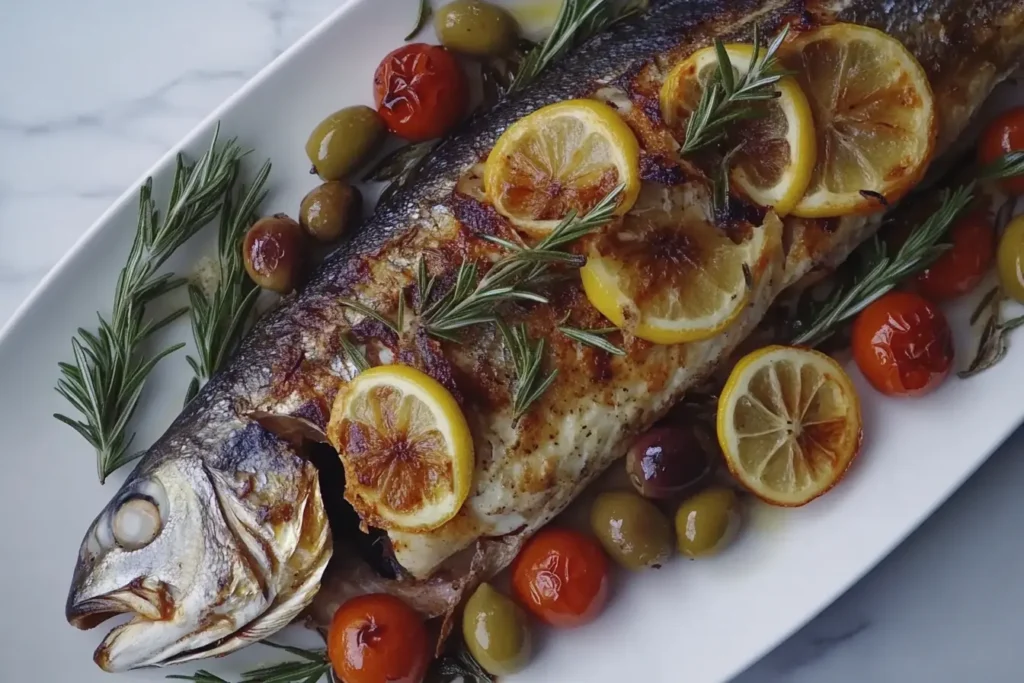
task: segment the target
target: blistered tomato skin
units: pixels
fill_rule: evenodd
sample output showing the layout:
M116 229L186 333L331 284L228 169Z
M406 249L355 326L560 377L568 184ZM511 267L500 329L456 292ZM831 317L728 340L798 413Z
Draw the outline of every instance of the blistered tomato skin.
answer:
M871 304L860 313L854 323L852 333L852 352L858 367L874 388L887 395L900 397L919 396L934 390L949 375L954 356L952 334L944 315L936 306L917 294L906 292L891 292Z
M973 290L985 276L995 259L996 237L992 221L987 211L979 210L970 213L958 220L950 231L948 238L952 245L932 265L917 277L917 285L921 294L933 301L940 302L954 299Z
M526 544L512 565L512 585L517 600L539 619L555 627L576 627L593 621L605 607L608 595L608 564L605 555L595 540L578 532L566 529L548 528L540 532Z
M997 256L997 268L1000 283L1004 292L1018 302L1024 303L1024 217L1019 216L1010 222L1006 228L1000 240Z
M986 165L1011 152L1024 150L1024 107L1016 107L1005 112L990 123L986 128L979 143L978 150L979 161L980 165ZM1015 177L1001 181L1002 186L1006 191L1017 195L1024 194L1024 177Z
M444 136L465 116L468 103L468 87L465 75L453 54L442 47L423 44L412 44L400 48L387 55L378 67L374 77L375 99L378 111L392 132L412 142L424 141Z
M372 594L356 597L342 604L335 613L328 634L328 656L335 671L345 683L422 683L430 658L431 648L424 622L417 612L396 597L383 594Z

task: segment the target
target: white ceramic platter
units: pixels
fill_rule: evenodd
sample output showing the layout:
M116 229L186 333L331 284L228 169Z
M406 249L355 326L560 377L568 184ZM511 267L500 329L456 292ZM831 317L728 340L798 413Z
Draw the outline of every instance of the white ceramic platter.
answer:
M998 369L968 381L950 380L938 392L917 401L894 401L874 394L852 370L864 398L865 451L837 490L802 510L753 510L742 538L718 558L697 562L675 561L661 571L617 577L609 609L593 625L574 631L544 634L536 661L515 681L720 681L740 671L827 605L898 544L974 471L1024 417L1017 378L1024 376L1024 346L1016 346ZM108 312L115 278L128 250L136 222L136 189L131 189L110 209L50 274L9 323L0 339L0 427L7 448L0 471L0 515L4 519L0 582L1 680L74 681L88 683L110 680L90 660L105 628L83 634L64 623L64 602L79 543L89 523L121 483L123 471L102 487L96 482L92 450L71 430L58 424L50 415L68 408L53 390L59 361L69 359L71 334L78 325L94 327L96 310ZM400 44L415 13L415 0L352 0L234 96L181 144L194 159L207 143L218 119L226 134L257 150L249 166L269 156L274 162L267 211L295 212L299 199L313 184L302 148L308 133L323 115L344 105L370 101L372 71L386 51ZM153 442L178 412L190 374L182 351L160 364L145 393L136 427L139 447ZM256 646L228 658L202 665L233 679L251 664L277 659L278 653ZM951 313L963 357L973 343L966 326L966 303ZM206 247L191 244L168 265L187 273ZM162 201L174 156L169 153L152 171ZM151 670L120 675L124 683L162 680L167 671ZM176 341L190 338L186 321L164 335ZM1001 99L1022 99L1018 92L1003 91Z

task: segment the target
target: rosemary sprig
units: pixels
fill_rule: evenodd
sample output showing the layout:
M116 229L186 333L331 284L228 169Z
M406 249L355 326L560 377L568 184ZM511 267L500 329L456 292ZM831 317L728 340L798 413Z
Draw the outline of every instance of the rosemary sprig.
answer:
M363 180L367 182L385 182L389 183L380 196L379 202L384 202L410 182L426 157L440 142L440 140L430 140L425 142L411 143L398 148L384 157L368 171Z
M633 0L617 7L614 0L563 0L560 10L553 27L546 40L528 53L521 63L508 90L509 93L519 92L535 80L550 65L575 46L580 45L612 25L646 10L648 0Z
M364 372L371 367L367 359L352 342L347 335L342 334L340 340L342 350L356 368L358 373Z
M979 181L995 180L1024 175L1024 151L1009 152L979 170L977 177Z
M1007 320L1003 318L1002 305L1006 299L999 287L992 287L980 301L970 320L972 327L985 315L985 319L974 358L965 369L957 373L959 377L964 379L977 375L999 363L1006 356L1009 347L1008 340L1009 333L1024 324L1024 315Z
M516 374L516 385L513 397L513 419L518 420L528 409L550 386L559 374L557 369L545 375L541 367L544 355L545 341L541 339L534 343L529 337L524 323L510 328L502 319L498 318L496 322L506 345L510 351Z
M184 346L179 344L164 349L148 357L142 355L142 346L154 333L185 313L187 309L179 309L160 319L146 321L145 309L149 303L186 282L169 273L156 274L160 267L174 251L218 214L225 191L233 181L242 152L233 139L218 146L218 127L206 152L196 163L190 165L179 153L166 212L161 217L152 198L152 177L140 189L138 226L126 264L119 274L110 320L99 315L98 331L94 332L81 328L72 340L73 363L59 363L61 376L55 389L83 416L78 421L60 413L53 416L75 429L96 451L98 477L102 484L110 473L140 455L129 451L134 435L127 435L127 426L136 408L147 377L160 359Z
M559 326L558 329L562 334L582 344L596 348L617 356L624 356L626 351L606 339L604 335L619 331L618 328L613 327L587 330L565 326Z
M484 670L466 648L463 643L456 649L435 659L428 670L425 680L429 683L451 683L461 678L463 683L492 683L497 679Z
M778 70L777 53L790 28L786 25L767 46L762 49L758 28L755 24L753 36L753 53L746 73L737 80L730 58L723 42L717 38L714 43L718 58L718 69L716 74L703 90L698 104L688 122L683 146L681 150L682 154L689 154L721 140L726 135L725 127L732 122L757 116L756 103L771 100L778 96L774 85L785 75Z
M918 272L932 263L947 247L938 243L962 210L972 201L974 184L960 186L954 193L945 192L941 206L923 223L912 232L905 243L893 257L888 257L884 244L876 237L863 249L864 267L851 284L836 289L818 310L813 321L793 339L793 343L814 346L828 338L840 324L854 316L874 301L890 291L908 276Z
M414 29L404 38L405 42L412 40L419 34L431 17L432 11L430 0L420 0L416 22Z
M582 217L572 212L534 247L524 246L490 235L487 239L514 252L499 261L477 281L477 267L464 261L457 272L455 283L444 295L420 313L421 322L432 335L451 340L451 333L466 326L493 321L498 305L515 300L549 303L546 298L530 290L530 286L554 264L582 265L580 257L564 251L564 247L575 240L600 228L612 218L620 195L624 188L621 184L603 198L592 210ZM433 279L427 279L423 288L429 291L433 286ZM426 300L421 294L420 301Z
M261 167L249 188L241 187L236 194L232 189L225 193L218 236L218 268L217 281L211 293L195 282L189 283L190 313L193 335L196 344L198 359L188 355L187 359L195 375L188 388L185 403L190 402L198 392L200 386L218 370L238 346L258 296L259 289L246 273L242 259L241 244L245 234L256 218L256 213L267 193L264 189L271 167L269 159Z
M239 683L316 683L325 675L331 676L332 668L325 649L311 650L278 644L268 641L262 641L263 645L282 650L294 655L299 658L260 667L243 673ZM167 675L168 679L192 681L196 683L228 683L228 681L205 670L201 670L192 675Z
M192 674L188 675L178 674L167 675L166 679L191 681L194 683L230 683L230 682L206 670L201 669Z

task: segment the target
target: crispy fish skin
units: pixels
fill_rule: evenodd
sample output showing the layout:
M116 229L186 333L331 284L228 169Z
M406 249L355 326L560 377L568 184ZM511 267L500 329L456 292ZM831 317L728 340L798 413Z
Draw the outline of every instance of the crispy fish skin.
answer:
M521 421L512 420L513 366L495 330L486 325L469 329L458 346L411 333L401 339L340 304L345 296L392 315L420 254L443 285L465 257L486 266L499 249L476 233L511 235L510 227L468 190L475 168L507 125L542 106L575 97L617 98L650 159L671 149L651 99L652 87L669 67L716 36L745 39L755 23L771 32L787 21L798 29L834 20L857 21L889 32L919 58L929 75L940 117L937 150L955 138L996 82L1015 66L1021 53L1024 15L1018 0L846 1L660 0L640 21L620 26L588 43L526 91L477 119L435 152L412 185L382 206L360 234L328 258L303 291L259 322L229 367L212 380L144 458L135 473L95 521L82 546L67 604L68 621L87 628L113 612L136 612L142 619L109 635L96 657L109 670L165 663L229 651L279 628L311 600L331 551L315 470L262 415L295 416L324 430L337 389L355 373L341 350L342 333L365 345L371 362L398 361L418 366L447 386L460 401L473 433L477 461L473 491L458 516L436 531L414 534L392 531L386 535L400 580L359 579L367 573L348 547L338 553L332 587L320 598L321 607L360 590L393 590L432 615L450 609L473 578L494 573L506 565L524 540L564 508L595 477L622 454L629 440L652 424L708 374L754 329L775 297L820 262L838 262L877 228L879 216L781 223L769 216L762 227L772 246L757 265L749 307L729 329L709 341L661 347L629 338L625 358L613 358L552 333L565 314L580 327L600 326L602 321L573 282L553 290L553 305L503 310L509 321L525 322L532 336L548 340L548 367L559 370L558 380ZM124 501L149 487L164 489L163 531L148 547L128 553L110 540L110 521ZM647 175L646 196L671 202L708 190L703 178L671 170ZM131 639L117 634L125 628L135 629Z

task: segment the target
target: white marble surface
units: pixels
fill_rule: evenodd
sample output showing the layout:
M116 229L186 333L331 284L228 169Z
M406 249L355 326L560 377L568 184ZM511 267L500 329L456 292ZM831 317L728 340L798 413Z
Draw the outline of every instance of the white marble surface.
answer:
M215 106L338 5L340 0L0 0L0 321L5 321L41 278L115 198ZM1024 680L1024 578L1024 544L1020 530L1024 524L1024 457L1024 432L1019 432L960 492L888 559L811 623L736 680L741 683L967 682L1008 683ZM743 628L743 615L736 615L737 628Z

